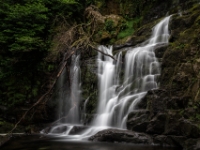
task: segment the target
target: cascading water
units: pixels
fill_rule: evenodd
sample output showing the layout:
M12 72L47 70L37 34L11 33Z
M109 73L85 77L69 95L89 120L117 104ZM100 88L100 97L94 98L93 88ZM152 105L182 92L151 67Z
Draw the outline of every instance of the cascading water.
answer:
M126 122L128 114L135 109L137 109L137 105L147 92L147 91L158 87L157 82L157 78L160 74L160 65L155 55L154 51L156 46L162 44L167 44L169 36L168 27L170 16L165 18L153 28L152 36L138 47L134 48L129 48L126 53L124 60L126 62L122 64L122 51L115 55L115 60L108 56L99 53L97 59L98 69L99 89L99 93L97 113L91 124L91 127L73 138L77 139L81 139L86 138L94 134L103 129L110 128L112 127L126 129ZM99 46L98 49L104 53L108 54L113 56L112 47ZM72 93L78 91L78 81L74 81L74 88L72 84L72 88L71 101L73 95L77 95L79 93ZM70 106L71 109L78 108L78 100L74 100ZM76 112L68 113L73 115L70 118L77 113ZM122 70L122 65L126 69L123 72ZM75 64L75 68L79 68ZM75 122L77 124L78 117ZM73 79L78 80L78 77ZM123 73L123 78L122 75L122 71Z
M66 106L67 108L65 109L70 111L66 112L67 116L67 122L72 123L80 124L80 110L79 106L81 94L80 85L80 70L79 63L80 55L76 56L77 55L73 55L72 58L72 62L70 70L70 80L71 86L70 93L70 97L68 102L69 102Z
M70 88L70 89L64 85L66 76L66 69L63 71L59 79L57 84L58 88L58 94L57 98L59 102L59 106L58 116L59 118L55 127L54 125L49 132L50 133L61 133L68 134L72 128L74 124L80 124L80 117L81 119L80 109L79 107L81 95L80 82L80 70L79 63L80 55L73 55L72 57L70 71L69 79L67 80L70 80L68 85Z
M128 50L125 57L125 71L123 83L120 85L120 81L119 75L121 68L120 64L122 59L121 56L122 56L121 51L116 57L117 61L115 64L113 59L107 56L105 56L99 53L97 61L98 63L99 85L99 102L97 114L97 118L94 120L93 125L100 126L111 126L121 128L126 128L126 123L127 115L136 108L138 102L144 97L148 90L158 87L156 80L160 73L160 67L154 52L155 46L159 44L168 43L169 34L168 29L168 24L170 17L167 17L159 23L154 27L153 32L151 38L142 45L138 47ZM112 55L112 47L108 48L104 46L100 46L99 49L105 53Z

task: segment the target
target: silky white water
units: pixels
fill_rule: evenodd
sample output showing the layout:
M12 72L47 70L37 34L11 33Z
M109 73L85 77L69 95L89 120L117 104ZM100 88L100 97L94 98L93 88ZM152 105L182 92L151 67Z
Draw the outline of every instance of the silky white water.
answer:
M67 135L73 127L74 124L79 125L80 125L81 116L80 107L81 94L80 81L80 67L79 65L80 55L73 55L71 60L71 64L69 78L66 79L66 69L64 69L58 81L57 86L58 91L57 98L59 102L58 109L58 121L56 121L56 125L52 127L51 126L51 130L48 132L51 134L65 134ZM68 86L71 88L65 87L66 81L66 80L70 80L67 82L69 82L67 86ZM65 88L68 88L67 91Z
M69 102L66 106L66 110L70 110L67 113L67 123L74 123L79 124L80 122L80 109L79 107L81 95L80 82L80 68L79 63L80 55L76 56L77 55L73 55L72 58L71 66L70 71L70 84L70 96L68 100L70 103Z
M104 55L99 52L97 61L98 65L99 89L99 101L97 114L98 114L93 123L93 125L98 126L109 126L121 128L126 128L126 120L129 113L135 109L142 98L144 97L148 90L153 89L158 87L156 78L160 75L160 65L155 55L155 46L159 44L168 43L169 34L168 29L168 25L170 17L167 17L159 23L153 28L153 32L151 38L143 43L148 43L147 44L128 50L125 56L125 72L123 82L121 85L119 75L121 69L122 61L122 56L121 52L115 56L117 60L116 62L110 57ZM110 55L113 55L112 50L112 46L108 47L103 46L99 46L98 49Z
M115 57L115 60L112 58L101 53L98 53L97 61L98 69L98 76L99 88L98 106L97 111L95 117L92 122L90 128L75 136L69 136L73 139L81 139L92 135L103 129L110 128L117 128L126 129L126 123L128 114L132 111L138 109L137 105L146 94L148 90L154 89L158 87L157 79L160 74L160 64L157 59L154 51L156 46L162 44L167 44L169 38L168 23L169 25L170 16L165 18L161 21L153 28L152 35L149 39L139 46L138 47L130 48L126 51L125 58L122 58L122 51L113 56L113 47L99 46L98 49L104 53L108 54ZM70 106L73 111L70 110L69 114L70 118L73 118L73 115L77 116L78 111L78 100L75 100ZM79 94L74 92L79 91L79 81L73 81L74 87L72 86L72 96ZM74 118L74 121L70 121L72 124L73 122L77 123L79 118ZM70 132L66 131L65 135Z

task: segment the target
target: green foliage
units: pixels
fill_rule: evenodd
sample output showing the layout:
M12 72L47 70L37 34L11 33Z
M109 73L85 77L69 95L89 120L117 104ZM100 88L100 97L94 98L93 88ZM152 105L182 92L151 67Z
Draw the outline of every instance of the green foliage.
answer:
M113 30L113 26L114 24L113 20L108 20L110 19L106 20L105 25L105 30L109 31L110 32Z
M58 21L73 17L72 22L76 21L75 17L80 17L80 11L84 10L82 5L80 5L80 0L21 0L14 2L10 0L5 0L1 2L0 9L0 78L0 105L5 105L10 106L23 103L26 101L32 101L39 93L41 87L41 83L44 83L46 75L54 70L56 64L52 62L46 62L44 58L47 56L50 51L52 38L51 37L53 33L53 28Z
M185 48L185 44L181 43L180 42L176 48L180 49L184 49Z
M117 38L120 39L124 38L133 34L134 32L133 23L134 25L134 20L131 20L126 22L122 25L121 29L120 33L119 33Z

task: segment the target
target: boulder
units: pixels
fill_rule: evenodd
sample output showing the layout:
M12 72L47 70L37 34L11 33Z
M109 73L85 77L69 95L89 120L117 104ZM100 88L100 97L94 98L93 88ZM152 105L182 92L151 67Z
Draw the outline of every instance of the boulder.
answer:
M200 138L196 138L198 139L187 139L184 144L184 150L200 150Z
M109 142L123 142L137 144L147 144L149 145L153 143L151 136L147 135L147 134L135 132L126 130L112 129L108 129L99 132L93 136L89 138L90 141L94 141Z
M158 113L148 124L146 132L150 134L162 134L164 133L167 120L168 117L166 113Z
M134 131L140 132L144 132L146 131L149 119L150 112L147 110L141 110L137 111L134 111L129 114L127 122L127 129Z
M154 144L162 146L178 147L182 147L182 144L183 146L185 139L186 141L186 138L181 136L179 137L175 136L177 137L162 135L156 135L153 139Z

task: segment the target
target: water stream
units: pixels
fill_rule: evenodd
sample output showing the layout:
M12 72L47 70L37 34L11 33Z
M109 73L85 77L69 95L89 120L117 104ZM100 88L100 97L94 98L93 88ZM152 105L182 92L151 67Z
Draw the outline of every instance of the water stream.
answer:
M81 121L80 122L81 118L80 106L79 106L81 98L81 94L80 75L81 77L80 70L79 62L80 58L80 55L73 55L71 59L71 64L69 76L67 79L66 74L66 69L63 71L57 83L57 90L58 88L56 100L57 98L58 100L58 120L48 132L51 134L63 134L68 135L70 131L73 127L75 125L80 125ZM66 80L69 80L67 86L68 87L65 86L66 82Z
M93 122L93 126L109 126L121 128L126 129L126 123L127 115L136 108L137 104L145 95L147 91L158 87L157 82L157 78L160 74L160 65L155 55L155 46L159 44L164 44L168 43L169 34L168 29L168 24L170 17L167 17L159 23L153 28L153 32L151 38L138 47L129 49L125 56L125 66L123 82L120 82L120 75L122 59L122 54L121 52L116 55L115 56L117 60L116 62L111 58L100 53L98 55L97 61L98 65L99 87L99 102L98 107L97 116ZM112 46L108 47L102 46L100 45L98 49L110 55L113 55L112 50L113 52Z
M58 130L62 130L56 135L63 136L67 136L67 139L75 140L79 140L86 139L101 130L109 128L115 128L126 129L126 122L128 114L132 111L138 109L137 105L146 94L148 90L154 89L158 87L157 79L160 74L160 65L155 55L155 46L168 43L169 34L168 27L170 15L162 20L153 28L152 35L148 40L141 44L137 47L132 47L127 49L124 58L122 51L114 55L112 46L107 47L105 46L99 46L98 49L103 52L110 55L115 57L115 60L108 56L103 55L102 53L98 53L97 61L98 69L99 94L98 101L98 106L96 116L93 120L90 127L82 131L76 135L69 135L70 131L73 129L74 125L80 126L80 113L79 109L80 97L80 77L79 56L73 56L72 60L72 66L70 72L71 88L71 92L65 109L70 111L65 112L65 116L67 116L65 122L51 128L50 134L55 134ZM88 100L87 98L85 105L87 105Z

